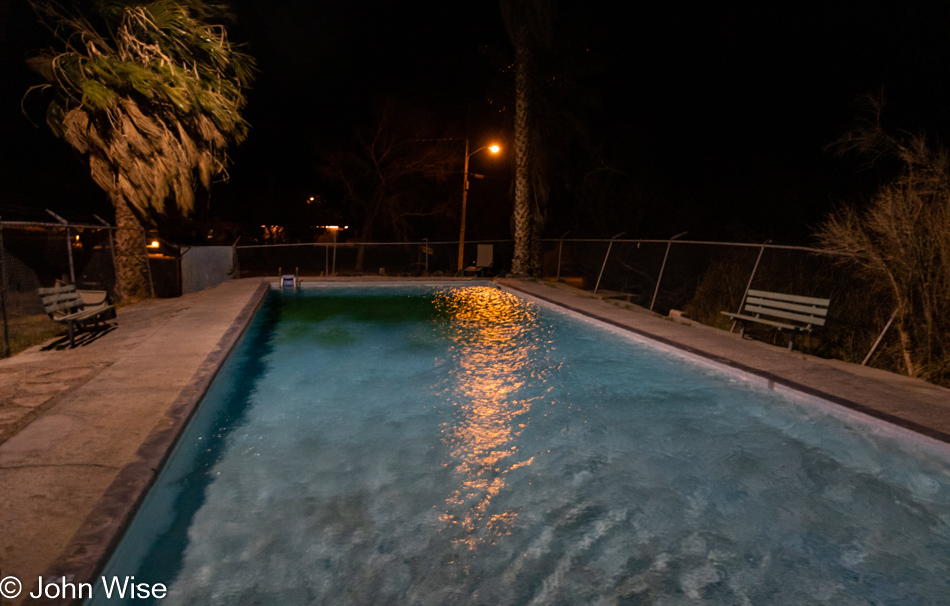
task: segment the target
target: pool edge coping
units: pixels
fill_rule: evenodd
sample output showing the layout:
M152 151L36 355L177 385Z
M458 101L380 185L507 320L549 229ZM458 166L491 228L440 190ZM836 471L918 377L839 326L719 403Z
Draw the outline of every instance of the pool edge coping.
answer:
M137 450L135 460L123 466L64 548L41 577L46 580L95 583L96 576L101 573L152 486L166 463L201 401L263 302L271 288L269 281L262 280L247 302L166 411L161 420L153 427ZM47 606L76 606L84 603L85 598L41 598L33 599L32 603ZM26 596L36 587L31 583Z
M729 370L762 380L769 389L779 386L794 393L824 401L867 416L914 433L950 445L950 434L849 399L834 395L765 370L759 369L723 356L681 343L617 321L522 288L510 282L498 284L528 297L536 298L549 304L606 324L613 328L636 335L641 338L655 342L690 357L694 357Z
M103 570L195 412L199 403L222 368L223 364L247 329L271 289L271 282L264 278L248 301L168 409L164 417L150 432L136 452L138 458L122 468L57 558L44 572L43 578L57 581L94 583L96 576ZM808 386L772 373L643 330L519 287L509 281L501 282L487 279L489 283L603 323L609 326L716 365L766 381L770 389L775 385L806 396L819 399L943 443L950 444L950 434ZM38 598L31 602L48 606L81 605L85 599L60 599ZM434 277L433 282L444 281Z

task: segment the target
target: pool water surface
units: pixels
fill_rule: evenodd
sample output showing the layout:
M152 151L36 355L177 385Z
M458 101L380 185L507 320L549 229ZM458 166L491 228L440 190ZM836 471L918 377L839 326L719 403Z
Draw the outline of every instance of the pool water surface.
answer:
M727 373L691 363L556 309L530 302L492 286L432 286L325 287L270 294L202 404L103 573L168 585L168 605L589 604L950 604L950 455L947 447L873 421L855 421L751 385ZM91 604L122 603L99 592Z

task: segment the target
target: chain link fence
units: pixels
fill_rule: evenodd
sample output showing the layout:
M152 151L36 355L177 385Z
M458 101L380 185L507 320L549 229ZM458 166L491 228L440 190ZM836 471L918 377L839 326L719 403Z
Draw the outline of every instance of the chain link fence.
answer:
M106 225L47 224L36 222L0 222L0 310L3 316L3 332L0 348L5 356L35 342L58 334L58 326L50 320L45 313L37 291L39 287L52 286L57 280L76 284L78 288L113 290L115 283L114 257L111 237L113 228Z
M240 276L276 276L280 272L314 276L343 275L435 276L456 274L458 259L458 242L434 242L423 241L404 243L342 243L324 242L301 244L248 245L234 247ZM494 275L508 273L513 252L513 241L507 240L466 242L464 253L465 267L475 266L479 245L491 245L493 262L489 271Z
M877 292L838 257L817 249L767 244L722 243L675 240L561 240L542 240L542 272L545 278L559 279L625 305L638 305L665 317L674 309L686 314L683 321L698 322L730 331L733 322L720 312L739 312L749 288L831 299L826 327L796 339L796 348L810 354L900 371L900 349L895 332L885 330L894 311L889 295ZM43 324L55 335L55 325L44 315L36 289L62 279L83 288L115 290L114 226L1 222L0 227L2 262L2 303L5 313L4 339L15 351L18 335L34 333ZM279 272L314 276L339 275L439 276L456 274L458 241L402 243L319 242L315 243L234 246L234 277L277 276ZM510 269L514 245L512 240L467 241L464 256L466 267L475 265L479 246L491 245L493 262L487 275L505 275ZM747 330L754 338L782 345L786 337L766 325L754 325Z
M36 221L0 221L0 315L2 319L0 339L0 355L6 356L59 334L63 328L50 320L44 310L38 292L38 288L54 286L57 282L74 284L80 289L105 290L115 299L117 249L115 243L117 228L104 222L99 225L62 222L48 223Z
M685 322L697 322L727 330L733 329L732 320L720 312L739 312L749 289L831 299L826 326L796 339L796 348L807 353L896 371L900 370L900 350L896 334L885 330L894 311L894 305L889 296L877 291L838 256L807 247L667 240L565 240L543 241L544 275L555 277L623 304L639 305L665 317L673 310L685 313ZM784 345L788 335L766 325L754 324L747 329L747 334L764 341Z
M686 322L696 322L731 331L733 321L720 312L739 312L749 289L831 299L826 327L796 338L796 348L809 354L900 371L900 351L896 333L884 331L894 310L889 296L876 292L837 256L813 248L779 245L665 240L561 240L542 240L542 273L544 277L558 279L623 304L638 305L665 317L674 309L684 314ZM404 243L321 243L239 246L234 249L241 276L265 276L298 271L301 275L389 275L394 276L455 275L459 242L422 242ZM488 275L504 275L510 269L514 243L510 240L465 243L466 266L473 265L478 244L492 244L494 261ZM784 345L789 334L758 323L746 329L753 338Z

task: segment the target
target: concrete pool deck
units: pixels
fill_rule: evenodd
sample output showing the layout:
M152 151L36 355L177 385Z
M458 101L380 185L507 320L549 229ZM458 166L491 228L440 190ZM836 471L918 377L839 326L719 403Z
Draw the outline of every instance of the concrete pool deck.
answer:
M154 475L171 443L267 291L259 278L233 281L176 299L150 300L118 309L117 328L70 350L34 348L0 362L0 431L0 577L17 576L24 590L17 600L2 600L3 604L39 603L26 597L40 577L75 575L76 583L90 577Z
M24 583L20 598L3 604L38 603L23 599L39 577L74 575L73 582L85 581L95 571L163 461L166 452L265 294L260 278L237 280L176 299L152 300L119 309L118 328L74 349L54 350L33 349L0 362L0 577L16 576ZM627 308L557 283L502 279L499 284L597 318L697 356L750 373L770 384L786 385L892 421L938 439L950 440L950 390L890 373L846 363L819 359L694 323L689 326L663 318L638 307ZM393 278L346 279L375 283Z

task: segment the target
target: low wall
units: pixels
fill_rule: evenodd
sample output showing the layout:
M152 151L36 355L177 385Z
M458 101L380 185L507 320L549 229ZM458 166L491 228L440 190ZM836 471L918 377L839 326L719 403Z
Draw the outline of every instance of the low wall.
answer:
M182 293L185 294L199 291L222 282L232 279L232 261L233 249L229 246L212 246L186 247L182 246L181 251L181 269Z

